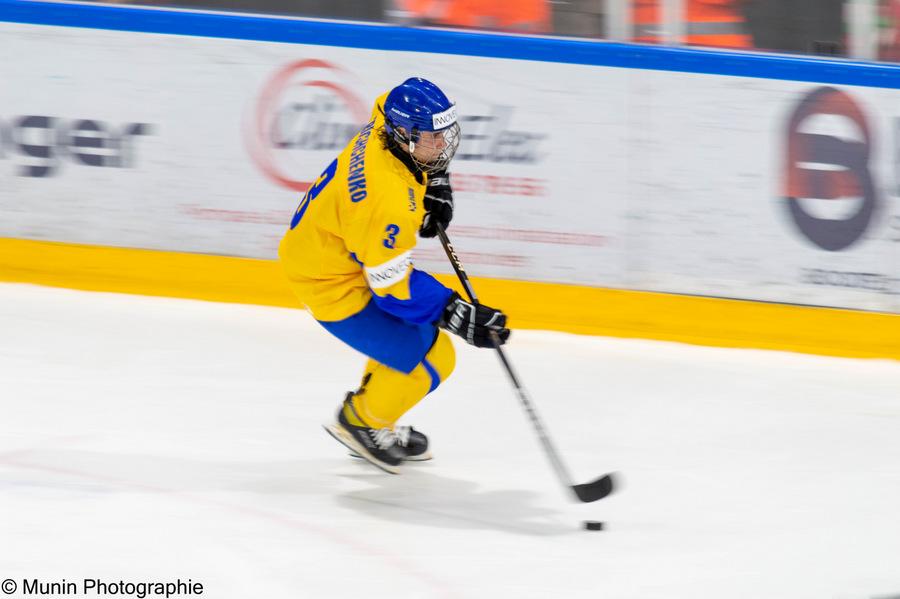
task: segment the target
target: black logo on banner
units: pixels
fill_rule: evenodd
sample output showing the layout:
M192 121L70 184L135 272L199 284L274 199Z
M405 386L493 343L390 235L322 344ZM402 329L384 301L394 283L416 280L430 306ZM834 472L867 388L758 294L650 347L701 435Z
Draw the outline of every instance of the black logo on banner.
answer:
M11 158L14 163L16 176L43 178L57 175L66 159L78 164L95 167L132 168L136 161L136 137L153 134L153 126L145 123L125 123L120 125L96 119L67 119L59 117L40 115L23 115L0 120L0 159Z
M861 238L870 224L878 204L878 197L869 167L870 156L873 145L872 134L862 110L847 93L830 87L820 87L808 94L799 104L789 120L787 128L787 147L784 177L784 194L790 215L802 234L818 247L830 251L845 250ZM857 202L859 207L845 218L824 218L810 214L801 203L803 199ZM842 119L857 132L860 139L847 139L824 133L810 132L809 119L820 115L828 115Z

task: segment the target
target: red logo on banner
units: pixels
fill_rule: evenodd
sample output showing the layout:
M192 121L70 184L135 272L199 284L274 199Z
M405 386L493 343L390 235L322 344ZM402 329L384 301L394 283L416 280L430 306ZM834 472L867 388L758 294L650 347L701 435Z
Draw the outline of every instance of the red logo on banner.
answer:
M246 129L246 140L249 153L256 164L272 181L284 187L304 193L324 166L340 152L368 119L369 112L362 100L352 92L346 81L351 78L347 71L331 63L316 59L307 59L288 64L273 75L263 87L255 107L252 121Z

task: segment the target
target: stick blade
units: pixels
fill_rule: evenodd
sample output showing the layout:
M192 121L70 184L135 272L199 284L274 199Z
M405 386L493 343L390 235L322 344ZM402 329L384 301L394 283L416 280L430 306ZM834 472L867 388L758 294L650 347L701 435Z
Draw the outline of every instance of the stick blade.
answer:
M614 479L612 474L607 474L590 483L575 485L571 487L578 498L581 502L588 503L597 501L611 494L615 489Z

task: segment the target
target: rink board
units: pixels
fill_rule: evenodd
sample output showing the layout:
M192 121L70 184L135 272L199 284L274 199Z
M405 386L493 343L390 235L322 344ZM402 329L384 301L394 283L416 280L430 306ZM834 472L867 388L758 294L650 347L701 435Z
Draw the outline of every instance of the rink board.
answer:
M507 309L513 329L544 329L614 337L659 339L711 346L775 349L833 356L900 359L900 319L895 315L712 298L474 277L473 284L481 300ZM0 238L0 280L100 291L110 291L296 308L297 302L287 287L277 261L55 243ZM454 275L436 275L442 282L464 293Z
M306 188L366 119L374 97L413 73L435 80L458 102L465 136L453 169L458 211L450 231L472 275L524 326L761 347L828 346L826 353L862 351L843 347L872 345L868 355L895 355L878 340L900 314L900 68L881 65L406 29L400 28L111 7L1 2L0 21L0 51L16 60L1 62L0 116L0 237L5 238L0 279L281 305L291 304L283 289L273 259L286 223ZM674 294L808 306L861 311L851 326L842 317L828 325L831 340L801 341L793 309L733 301L727 317L705 319L709 306ZM425 240L415 254L418 267L446 275L452 273L438 244ZM773 310L771 324L742 335L730 324L757 310ZM54 248L54 263L72 267L57 273L21 247ZM106 270L100 276L87 256L102 257ZM55 243L20 247L14 239ZM629 297L623 310L610 308L618 297ZM636 298L653 298L652 310Z

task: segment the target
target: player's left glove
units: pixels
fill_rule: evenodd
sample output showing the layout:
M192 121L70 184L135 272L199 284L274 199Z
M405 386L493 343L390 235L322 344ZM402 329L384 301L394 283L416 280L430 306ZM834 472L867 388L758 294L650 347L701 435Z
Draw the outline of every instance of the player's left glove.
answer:
M429 238L437 236L437 223L446 229L453 216L453 196L449 174L445 171L440 171L429 177L424 199L425 216L419 232L421 237Z
M506 315L501 311L482 304L473 304L462 299L458 294L454 292L445 307L438 325L443 328L465 339L467 343L481 348L494 347L495 342L502 346L509 339L510 332L506 325Z

